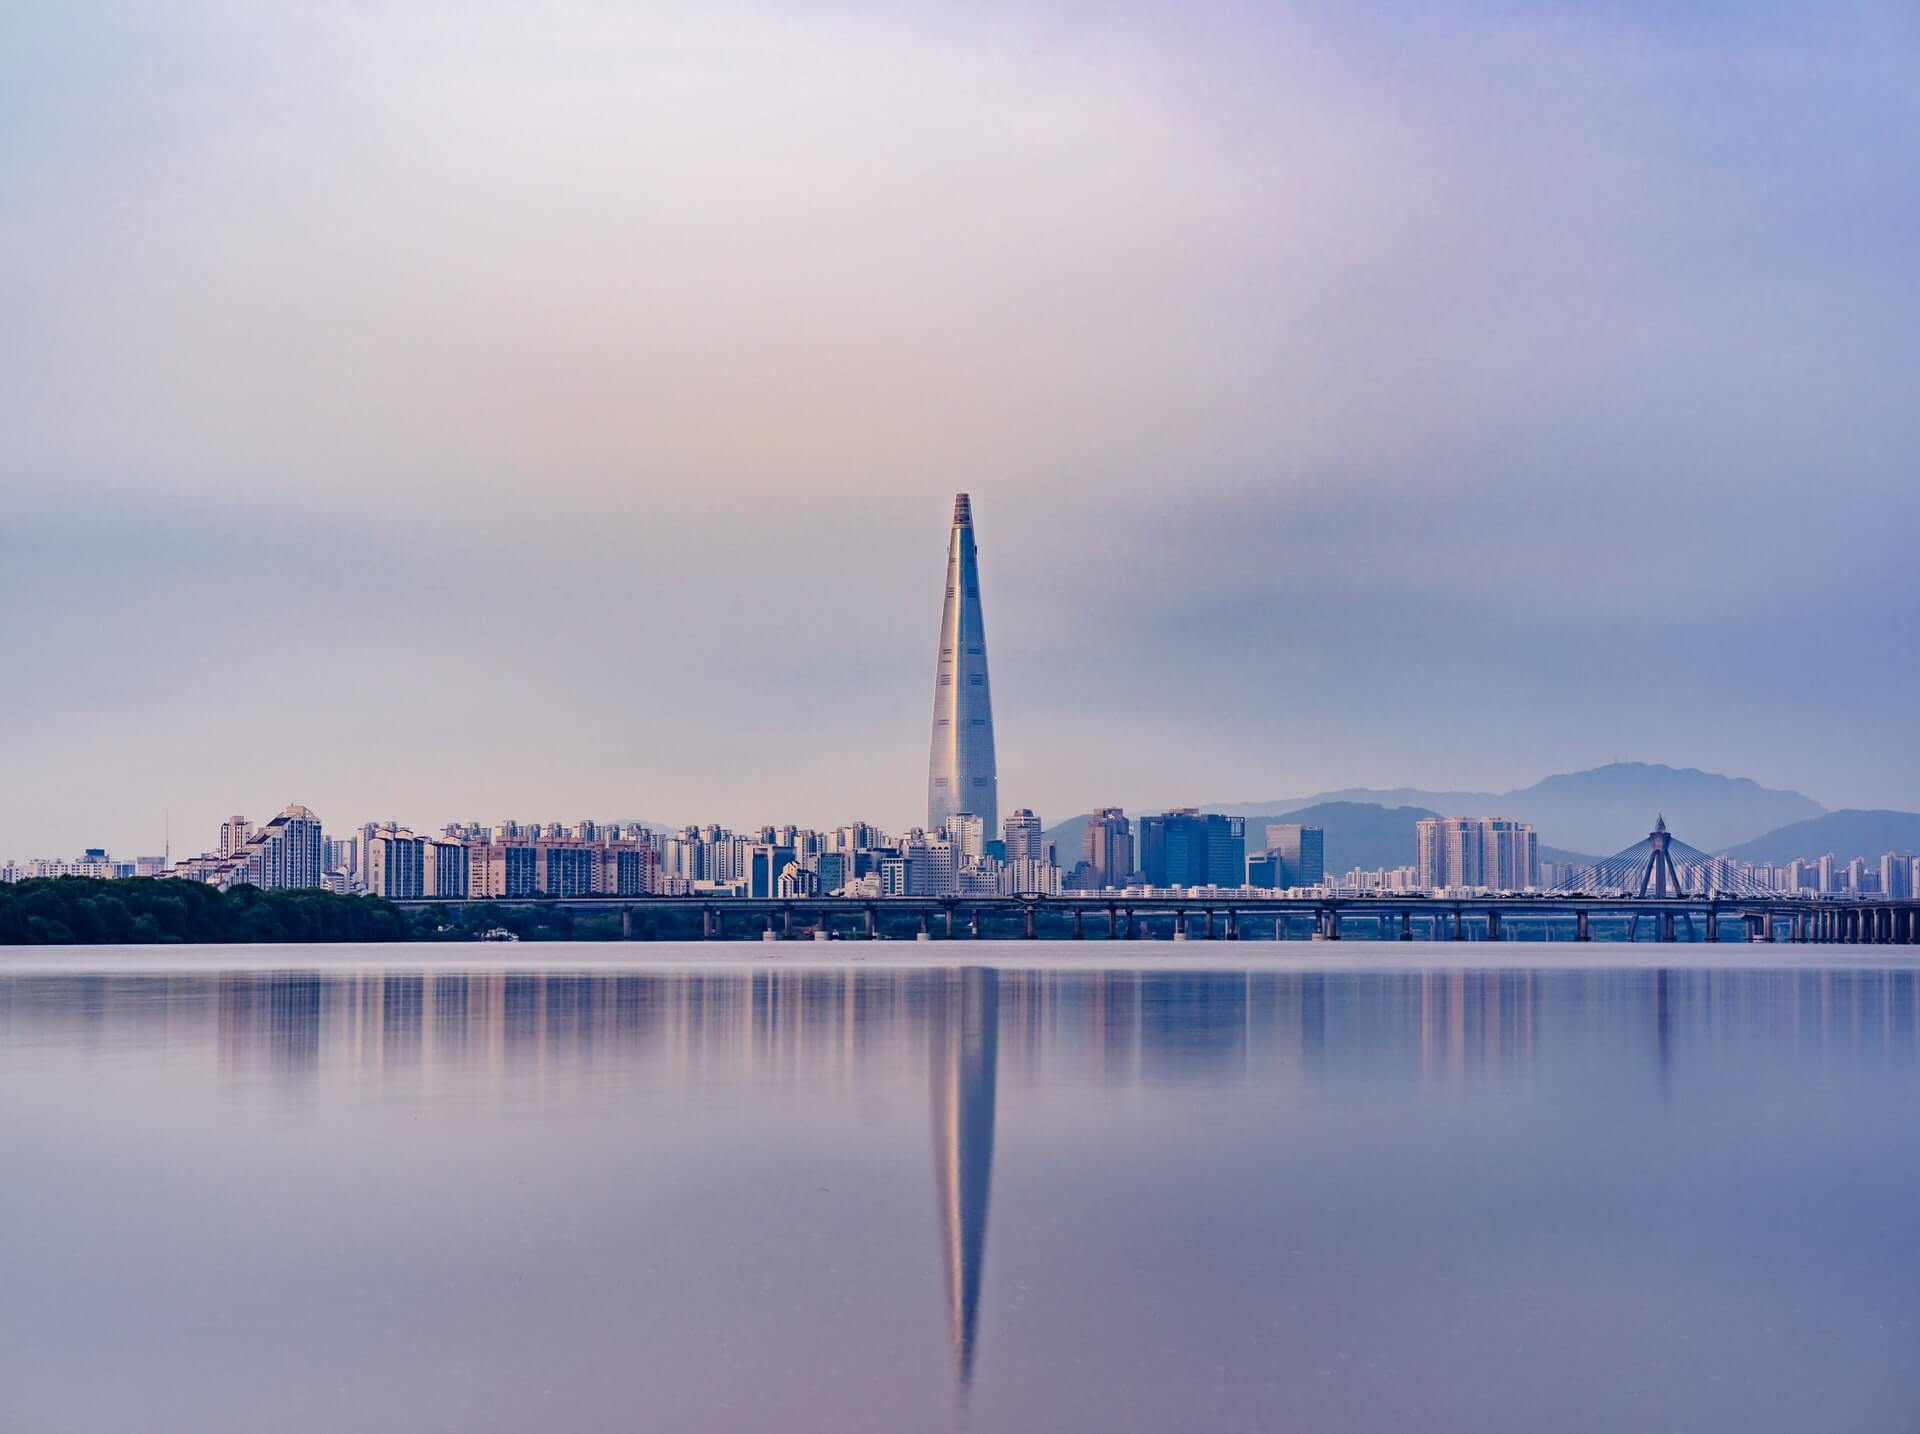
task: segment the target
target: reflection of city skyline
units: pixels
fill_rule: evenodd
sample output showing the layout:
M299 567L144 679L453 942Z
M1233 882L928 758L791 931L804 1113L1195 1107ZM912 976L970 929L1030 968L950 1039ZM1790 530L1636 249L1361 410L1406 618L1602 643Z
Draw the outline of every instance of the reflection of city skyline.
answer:
M1020 1176L1022 1108L1064 1086L1134 1104L1140 1091L1172 1091L1184 1113L1225 1087L1257 1087L1259 1100L1328 1087L1337 1110L1356 1084L1389 1085L1393 1099L1459 1092L1462 1106L1542 1080L1588 1080L1583 1113L1623 1092L1618 1076L1641 1072L1664 1104L1687 1096L1723 1062L1729 1044L1763 1047L1771 1067L1814 1081L1846 1065L1913 1067L1920 1020L1920 972L1908 969L1544 969L1286 970L733 967L721 969L247 971L199 974L0 974L0 1073L9 1051L55 1046L82 1061L158 1052L189 1081L302 1102L323 1089L351 1101L406 1093L440 1073L514 1101L565 1100L584 1088L701 1090L727 1082L756 1101L802 1083L832 1101L869 1089L925 1085L932 1152L932 1199L940 1269L908 1276L916 1306L943 1326L955 1401L964 1414L976 1385L999 1389L985 1263L996 1156L1013 1151ZM1002 1197L994 1222L1032 1220ZM1648 1110L1646 1083L1627 1107Z
M869 1070L928 1071L929 1048L952 1037L954 969L884 969L269 972L0 975L0 1032L62 1038L75 1047L188 1045L212 1037L223 1076L298 1084L338 1066L408 1077L445 1064L513 1072L596 1068L645 1057L677 1075L805 1073L847 1080ZM1419 1054L1407 1080L1526 1078L1560 1028L1644 1043L1652 1068L1683 1058L1692 1040L1738 1035L1790 1037L1799 1048L1912 1053L1919 973L1894 969L1670 969L1632 973L1527 969L1303 972L1299 971L1000 969L963 987L964 1001L993 1012L991 1045L976 1053L1013 1089L1065 1075L1107 1086L1210 1086L1292 1075L1307 1083L1376 1068L1380 1047Z

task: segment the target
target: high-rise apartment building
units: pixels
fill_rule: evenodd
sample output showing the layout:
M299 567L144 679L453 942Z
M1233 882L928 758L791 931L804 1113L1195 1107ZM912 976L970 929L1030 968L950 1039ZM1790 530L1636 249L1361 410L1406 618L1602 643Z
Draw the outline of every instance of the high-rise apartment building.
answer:
M954 815L964 812L979 817L989 833L999 827L994 736L976 546L969 496L963 492L955 497L946 573L946 584L935 679L929 770L927 830L947 829Z
M948 834L955 847L959 860L963 862L977 862L985 858L988 830L983 819L970 813L958 813L950 821Z
M1890 898L1909 898L1915 894L1911 881L1913 861L1910 856L1888 852L1881 857L1879 864L1879 889L1881 894Z
M1135 869L1134 844L1131 824L1121 808L1096 809L1089 817L1084 830L1081 884L1089 889L1128 886L1132 881Z
M418 899L425 895L425 850L429 842L408 830L390 823L385 826L373 828L371 834L365 837L366 859L366 888L369 894L395 900Z
M519 898L537 894L535 848L529 841L491 841L468 845L468 894L474 898Z
M231 857L239 853L253 833L252 823L242 815L234 815L221 824L220 833L219 855Z
M422 894L429 898L464 899L469 893L468 884L470 872L466 845L461 841L442 838L424 840L422 850Z
M1052 859L1022 858L1008 858L1001 866L997 874L998 890L1003 894L1057 894L1060 889L1060 871Z
M1004 859L1009 863L1024 860L1039 860L1045 855L1043 829L1040 819L1030 809L1022 808L1012 813L1003 825Z
M602 841L592 848L596 864L593 889L596 894L617 895L637 895L655 893L660 890L660 855L650 841L629 839L621 841Z
M306 807L294 803L251 836L245 849L250 852L257 846L262 850L255 883L265 888L302 888L323 886L325 873L323 835L320 820Z
M1475 818L1426 818L1416 824L1419 882L1425 888L1460 887L1515 891L1539 886L1538 838L1531 824L1494 817Z

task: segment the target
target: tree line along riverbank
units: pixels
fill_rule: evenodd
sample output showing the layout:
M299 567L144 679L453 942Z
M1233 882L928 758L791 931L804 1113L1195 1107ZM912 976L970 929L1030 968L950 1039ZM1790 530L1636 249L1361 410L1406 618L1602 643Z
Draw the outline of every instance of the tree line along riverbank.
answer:
M621 932L618 912L577 915L565 910L500 907L484 902L463 904L457 914L433 908L404 911L379 897L339 895L318 889L268 890L242 885L223 891L202 883L175 879L58 877L0 884L0 945L114 945L131 944L348 943L475 940L488 931L507 931L524 940L619 940ZM698 936L698 917L651 912L634 922L640 939L681 939Z

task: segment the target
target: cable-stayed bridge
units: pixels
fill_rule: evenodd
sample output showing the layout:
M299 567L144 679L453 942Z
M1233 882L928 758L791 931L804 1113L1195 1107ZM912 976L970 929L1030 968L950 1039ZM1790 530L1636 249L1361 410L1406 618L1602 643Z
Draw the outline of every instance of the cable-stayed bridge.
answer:
M1573 874L1553 889L1557 893L1580 895L1591 894L1662 899L1678 897L1783 899L1789 895L1761 881L1725 858L1712 856L1673 837L1662 815L1644 840Z

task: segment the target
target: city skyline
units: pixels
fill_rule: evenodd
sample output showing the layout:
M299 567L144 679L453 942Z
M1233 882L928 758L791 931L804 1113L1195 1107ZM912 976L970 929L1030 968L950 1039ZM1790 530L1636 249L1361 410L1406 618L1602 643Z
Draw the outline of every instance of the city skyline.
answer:
M910 821L918 810L933 514L962 489L994 516L981 579L994 592L999 780L1025 804L1059 814L1422 781L1490 791L1628 756L1747 775L1839 806L1920 809L1905 535L1920 525L1920 444L1906 392L1920 330L1908 239L1920 207L1899 5L1719 15L1536 8L1433 17L1406 10L1224 8L1205 27L1150 10L945 13L879 4L857 21L721 6L448 15L261 10L250 24L196 0L158 11L19 6L0 63L0 192L7 194L0 599L11 616L0 851L156 850L165 812L185 831L290 801L437 823L477 812L615 811L649 819Z

